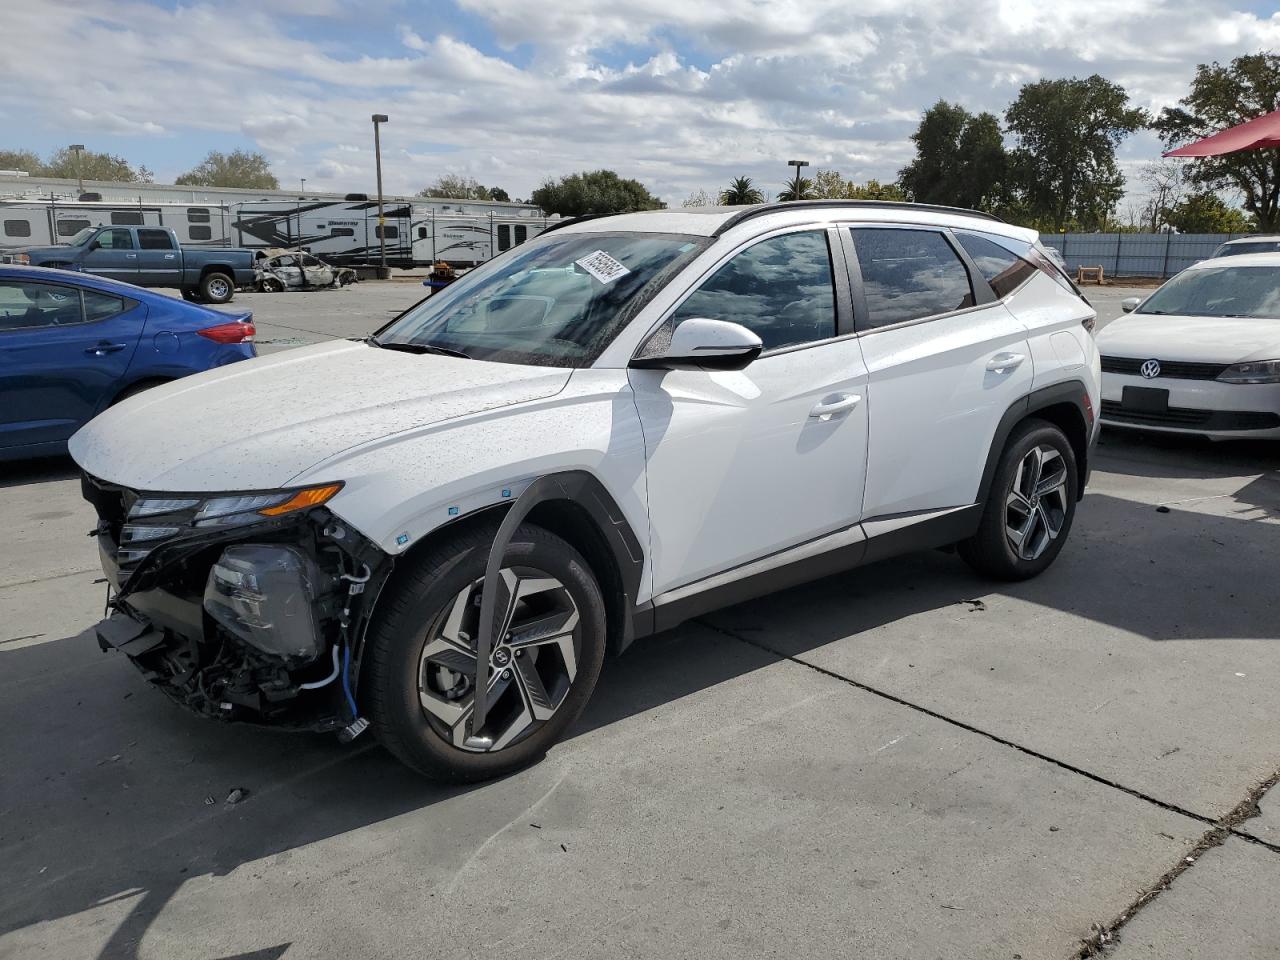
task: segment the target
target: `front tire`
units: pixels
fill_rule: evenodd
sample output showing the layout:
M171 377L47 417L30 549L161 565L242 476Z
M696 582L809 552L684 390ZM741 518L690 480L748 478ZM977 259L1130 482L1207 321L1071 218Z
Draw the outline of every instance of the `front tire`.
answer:
M213 304L222 304L230 302L234 295L234 283L231 277L224 273L213 271L202 278L199 289L200 294L205 302Z
M1032 578L1047 568L1062 550L1072 525L1077 504L1079 478L1074 450L1061 428L1040 419L1029 419L1018 425L1010 435L995 471L978 530L973 537L957 545L961 557L979 573L996 579L1014 581Z
M490 664L489 714L480 731L471 727L476 669L474 651L478 631L480 586L495 528L488 524L448 541L399 572L379 602L369 634L361 687L376 736L403 763L432 779L467 782L503 776L539 760L583 710L597 682L606 647L605 605L598 583L582 556L568 543L538 526L520 526L507 549L500 577L505 596L515 596L514 604L497 604L506 622L495 634Z

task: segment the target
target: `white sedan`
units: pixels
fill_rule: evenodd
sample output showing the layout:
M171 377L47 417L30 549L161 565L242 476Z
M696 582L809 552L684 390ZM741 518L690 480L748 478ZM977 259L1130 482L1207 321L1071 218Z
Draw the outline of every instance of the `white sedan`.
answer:
M1280 438L1280 252L1202 261L1185 270L1141 302L1135 297L1123 303L1127 315L1111 323L1097 337L1103 372L1101 421L1108 426L1196 434L1221 439L1249 437Z

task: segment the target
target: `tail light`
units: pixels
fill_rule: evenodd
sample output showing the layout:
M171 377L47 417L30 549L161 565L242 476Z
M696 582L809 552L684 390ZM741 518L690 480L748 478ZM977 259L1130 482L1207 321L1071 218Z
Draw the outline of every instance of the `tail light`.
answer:
M225 344L232 344L248 342L252 341L256 333L255 325L250 321L241 321L237 320L206 328L196 331L199 335L215 342Z

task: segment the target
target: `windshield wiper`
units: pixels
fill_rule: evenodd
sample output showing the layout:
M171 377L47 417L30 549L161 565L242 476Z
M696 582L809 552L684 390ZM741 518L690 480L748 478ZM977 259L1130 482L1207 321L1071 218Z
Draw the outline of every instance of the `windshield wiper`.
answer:
M381 348L416 354L429 354L446 356L464 359L472 359L469 355L461 351L433 344L429 344L395 341L382 341L374 337L369 337L368 342Z

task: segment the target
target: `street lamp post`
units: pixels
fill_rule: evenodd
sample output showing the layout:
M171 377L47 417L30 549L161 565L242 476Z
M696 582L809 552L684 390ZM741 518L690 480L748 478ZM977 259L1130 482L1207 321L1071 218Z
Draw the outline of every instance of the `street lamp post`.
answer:
M83 181L81 167L81 154L85 148L83 144L73 144L68 147L75 155L75 164L77 176L78 188L77 200L79 195L83 193Z
M305 188L306 178L301 176L300 180L301 184L301 192L305 197Z
M380 150L380 124L388 122L388 116L383 114L373 114L372 119L374 127L376 174L378 199L378 227L380 254L380 269L384 274L387 268L385 245L385 223L383 201L383 192Z
M795 175L793 189L793 200L799 200L801 189L801 168L808 166L810 162L802 160L789 160L787 165L795 167Z

